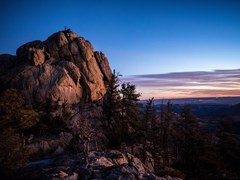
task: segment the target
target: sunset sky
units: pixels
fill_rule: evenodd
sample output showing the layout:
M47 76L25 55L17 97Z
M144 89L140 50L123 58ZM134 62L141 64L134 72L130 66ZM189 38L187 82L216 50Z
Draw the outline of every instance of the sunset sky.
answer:
M13 54L20 45L37 39L44 40L56 31L63 30L65 26L91 42L96 50L102 50L108 58L112 68L123 75L122 80L135 84L143 99L151 97L160 98L195 97L205 97L240 96L240 0L110 0L45 0L39 1L21 0L1 0L0 5L0 54L6 53Z
M226 70L204 71L183 72L160 74L148 74L144 75L128 76L127 78L123 78L124 81L131 82L137 86L140 91L144 96L144 98L149 98L153 97L158 98L171 98L194 97L214 97L239 96L239 92L240 88L239 89L240 75L240 69L236 69L232 70Z

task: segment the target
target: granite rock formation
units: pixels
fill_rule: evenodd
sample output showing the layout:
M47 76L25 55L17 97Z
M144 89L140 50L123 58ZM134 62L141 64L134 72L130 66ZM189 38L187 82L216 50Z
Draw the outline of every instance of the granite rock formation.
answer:
M69 30L65 30L53 34L44 41L36 40L23 45L17 49L16 56L4 54L0 55L0 83L1 91L11 88L17 89L20 92L25 96L27 101L36 104L42 104L49 98L54 101L65 101L70 104L82 102L94 102L100 100L106 92L107 86L112 73L109 64L108 60L102 52L95 52L90 42L74 33Z

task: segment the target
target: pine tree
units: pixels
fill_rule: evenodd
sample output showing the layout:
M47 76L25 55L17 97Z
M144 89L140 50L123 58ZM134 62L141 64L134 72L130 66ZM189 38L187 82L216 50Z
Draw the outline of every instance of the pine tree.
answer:
M136 92L136 86L129 83L123 83L120 91L122 96L121 107L121 117L123 124L123 140L128 143L132 145L136 140L139 133L138 131L140 122L139 121L139 115L140 113L139 108L143 106L139 103L139 98L141 95L141 94Z
M168 100L166 112L165 111L164 116L162 120L162 144L163 158L163 162L164 166L168 166L169 164L170 158L169 160L170 153L169 155L170 143L169 145L170 137L170 125L172 121L173 112L172 109L172 104Z
M143 113L141 124L141 129L142 139L141 137L140 141L143 141L144 146L146 146L148 142L152 141L152 123L154 121L156 121L156 113L154 109L154 98L150 98L152 99L148 99L144 108ZM146 149L148 147L145 147L145 148Z
M159 119L154 108L154 98L152 98L147 101L144 112L143 113L143 121L144 125L143 128L145 128L145 140L146 138L145 146L145 150L148 149L153 156L154 162L154 168L155 172L159 172L161 168L161 148L162 150L160 143L160 124ZM146 145L147 143L150 144L150 147L147 147Z
M109 146L116 146L120 145L121 141L121 137L120 132L121 134L122 125L120 121L120 108L121 98L119 90L120 82L119 78L120 74L115 72L115 69L112 74L106 94L104 98L103 105L103 117L102 119L103 129L107 130L105 132L105 133L109 141Z

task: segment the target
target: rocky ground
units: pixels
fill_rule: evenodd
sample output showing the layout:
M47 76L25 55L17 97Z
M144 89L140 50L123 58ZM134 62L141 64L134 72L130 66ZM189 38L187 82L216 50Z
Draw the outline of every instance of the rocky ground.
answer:
M107 151L102 151L98 152L94 151L90 152L86 159L83 154L65 154L49 159L34 161L27 164L24 168L19 178L25 179L27 177L28 179L55 180L66 180L89 179L103 180L107 179L111 180L118 179L126 180L130 179L133 180L137 179L164 180L180 180L181 178L167 176L163 177L159 177L153 174L139 159L128 153L122 153L116 150L111 150Z

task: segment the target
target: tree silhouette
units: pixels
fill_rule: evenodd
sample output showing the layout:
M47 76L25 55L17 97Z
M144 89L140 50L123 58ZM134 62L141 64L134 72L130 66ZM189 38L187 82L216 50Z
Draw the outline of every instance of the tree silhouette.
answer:
M192 115L191 108L188 106L184 106L182 112L181 112L177 130L175 135L177 140L177 146L179 154L178 155L178 160L179 164L178 168L186 172L187 178L191 178L196 176L198 170L199 164L199 159L201 151L200 150L202 146L202 142L203 142L199 127L196 118Z
M139 103L140 92L139 94L138 92L137 94L135 85L133 85L129 83L123 83L120 91L122 96L121 107L121 117L123 124L123 140L128 143L132 145L137 139L139 126L140 122L139 121L140 118L139 117L140 113L139 108L143 106Z
M120 145L121 141L121 137L120 132L121 134L122 124L120 118L121 102L121 98L119 90L120 82L119 78L120 74L115 72L115 69L112 74L106 94L103 101L103 115L102 119L103 129L106 129L105 134L109 141L108 145L111 146L116 146Z
M143 139L144 146L148 145L147 144L147 142L152 142L152 134L153 136L152 129L152 125L156 123L157 119L156 113L154 107L154 98L150 98L152 99L148 99L144 108L143 113L143 118L141 124L141 128Z
M170 159L169 160L170 152L169 153L170 146L170 134L171 128L170 130L170 125L172 122L173 114L172 105L170 101L168 101L167 106L166 112L164 114L162 121L161 125L162 137L162 142L163 160L163 164L164 166L168 166L170 162L169 163Z

